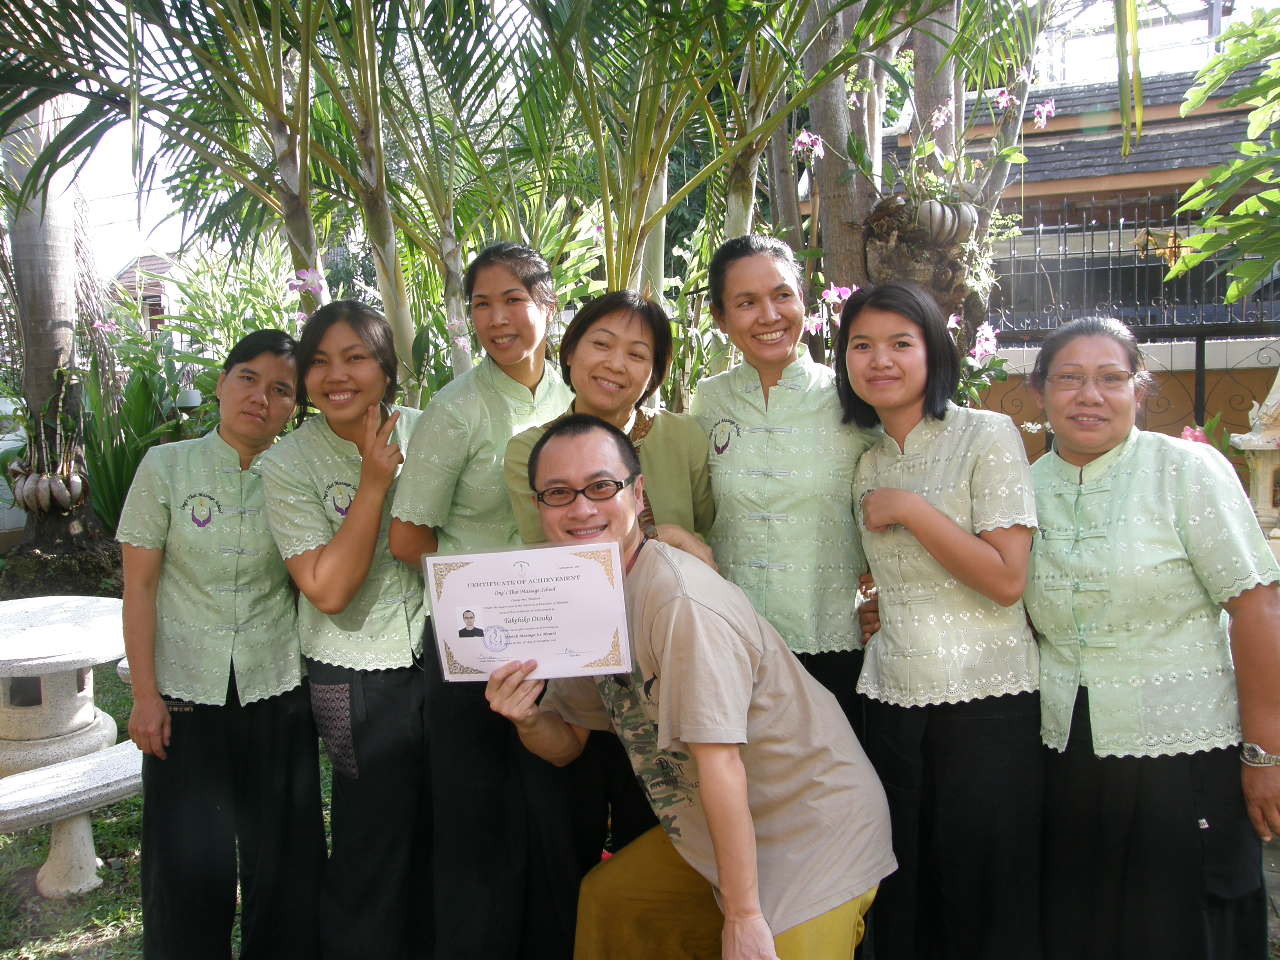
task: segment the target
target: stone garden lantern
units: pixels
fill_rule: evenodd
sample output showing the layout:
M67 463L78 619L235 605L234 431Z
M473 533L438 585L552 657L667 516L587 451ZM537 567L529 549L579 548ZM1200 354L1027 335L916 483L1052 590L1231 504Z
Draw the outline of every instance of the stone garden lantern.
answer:
M1261 405L1255 403L1250 413L1251 430L1245 434L1234 434L1231 438L1233 444L1244 452L1250 469L1249 495L1260 524L1269 537L1273 551L1280 557L1280 372Z

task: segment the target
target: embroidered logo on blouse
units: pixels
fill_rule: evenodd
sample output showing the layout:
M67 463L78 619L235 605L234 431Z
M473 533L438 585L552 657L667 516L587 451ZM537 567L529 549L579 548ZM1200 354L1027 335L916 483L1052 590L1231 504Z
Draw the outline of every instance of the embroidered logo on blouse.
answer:
M324 492L327 499L336 513L344 518L348 513L354 498L357 489L355 485L344 481L331 481L326 487Z
M190 508L190 519L197 528L204 528L210 525L213 519L215 511L219 514L224 512L221 504L216 498L206 492L191 493L183 500L180 506L180 511L186 511Z
M734 420L727 418L722 418L713 425L710 432L710 439L716 454L723 454L728 448L733 437L741 435L741 428Z

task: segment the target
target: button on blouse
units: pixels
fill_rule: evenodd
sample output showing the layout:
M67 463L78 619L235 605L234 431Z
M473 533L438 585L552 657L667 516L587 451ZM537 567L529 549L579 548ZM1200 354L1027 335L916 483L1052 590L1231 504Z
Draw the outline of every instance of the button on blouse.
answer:
M1065 750L1078 686L1088 687L1094 752L1101 756L1154 756L1196 752L1238 744L1240 730L1235 678L1221 604L1255 586L1280 581L1280 571L1232 467L1210 446L1134 429L1125 441L1081 469L1048 452L1033 467L1039 519L1025 600L1041 644L1042 739L1050 748Z
M881 628L870 640L857 690L874 699L902 706L954 703L1037 689L1038 653L1021 600L1007 608L958 581L901 525L879 534L868 531L858 513L862 542L879 591ZM904 489L918 494L963 529L974 534L1019 525L1035 528L1036 510L1024 445L1011 419L1001 414L949 405L943 420L926 417L907 435L903 450L878 427L879 437L858 465L855 492L859 498L877 487Z
M424 620L421 576L396 560L389 551L390 505L400 478L395 479L386 495L371 568L359 591L341 614L329 615L318 611L303 594L298 600L302 652L309 658L359 671L408 667L420 646ZM356 445L337 436L319 413L276 444L263 460L269 526L282 555L289 558L327 544L339 529L359 487L362 459ZM396 406L400 414L392 435L403 451L420 411Z
M691 411L708 435L716 515L709 539L722 574L743 589L757 611L775 627L793 651L810 653L854 650L858 645L855 611L857 579L866 568L855 527L851 489L855 464L869 442L866 432L842 423L832 370L804 354L786 368L766 401L756 369L745 363L699 383Z
M211 705L224 705L233 666L241 702L262 700L299 686L301 672L294 598L288 574L267 528L260 458L242 471L239 454L213 430L201 438L152 447L142 460L129 491L118 526L117 540L133 546L164 551L156 598L155 666L158 690L165 696Z

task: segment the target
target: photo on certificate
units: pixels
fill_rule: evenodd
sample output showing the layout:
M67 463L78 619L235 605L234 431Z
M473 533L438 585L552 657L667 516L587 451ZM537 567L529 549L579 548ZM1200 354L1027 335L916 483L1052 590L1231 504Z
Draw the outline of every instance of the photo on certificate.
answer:
M611 542L504 550L485 553L427 556L422 560L443 676L450 681L485 681L492 670L513 660L537 660L538 666L532 678L560 678L631 672L631 662L623 589L623 570L617 545Z

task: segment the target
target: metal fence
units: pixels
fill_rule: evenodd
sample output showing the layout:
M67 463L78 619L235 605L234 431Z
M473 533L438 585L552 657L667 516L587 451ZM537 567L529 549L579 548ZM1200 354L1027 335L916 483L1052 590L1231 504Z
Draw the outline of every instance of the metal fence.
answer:
M1062 323L1082 316L1105 315L1124 320L1142 342L1189 341L1195 344L1194 410L1198 422L1205 422L1206 388L1205 346L1208 341L1227 338L1280 338L1280 281L1274 277L1256 293L1228 306L1223 301L1229 281L1212 258L1174 281L1165 282L1167 270L1185 248L1185 239L1201 230L1195 220L1176 214L1177 196L1150 194L1139 200L1034 202L1022 204L1019 234L997 242L994 252L999 283L990 300L990 319L1003 346L1034 344Z

